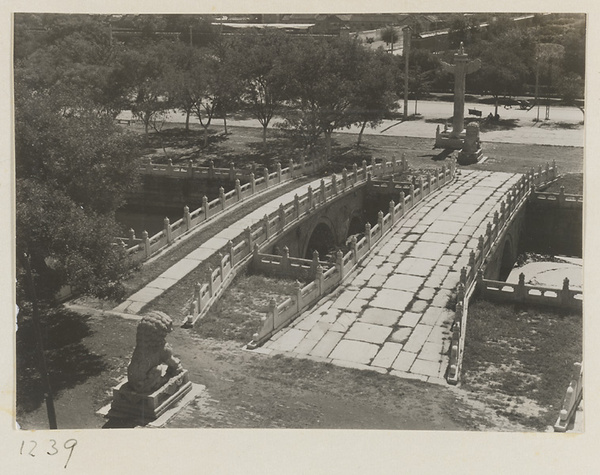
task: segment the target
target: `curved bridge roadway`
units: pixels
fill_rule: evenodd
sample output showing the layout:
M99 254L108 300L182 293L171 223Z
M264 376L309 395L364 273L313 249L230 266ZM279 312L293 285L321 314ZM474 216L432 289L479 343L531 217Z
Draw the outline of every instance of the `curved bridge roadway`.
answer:
M448 361L447 355L450 342L450 328L455 313L445 307L459 281L460 269L468 263L470 251L476 249L478 236L485 233L485 228L510 188L522 175L481 171L463 171L455 182L429 196L374 249L350 279L333 293L276 335L255 352L302 357L335 364L443 384Z

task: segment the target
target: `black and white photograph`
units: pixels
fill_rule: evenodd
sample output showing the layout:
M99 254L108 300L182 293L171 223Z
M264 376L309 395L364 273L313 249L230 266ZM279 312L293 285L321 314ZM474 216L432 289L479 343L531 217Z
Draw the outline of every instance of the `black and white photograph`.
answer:
M237 11L147 13L98 11L13 10L10 14L10 161L5 193L11 196L12 269L6 275L10 347L14 349L13 454L27 470L120 473L118 468L91 467L82 461L95 453L80 441L92 432L107 440L125 436L171 438L165 457L176 456L178 440L192 459L210 451L187 438L238 437L316 437L312 441L384 435L407 444L429 434L437 446L468 432L474 448L481 433L502 439L537 436L554 444L582 442L587 432L590 367L583 364L590 309L584 302L584 246L588 266L591 177L583 171L592 157L586 143L596 133L587 120L598 114L589 98L591 30L597 18L581 7L507 11L487 1L488 11L452 11L439 2L436 10L404 11L401 4L388 3L388 11L278 12L245 5ZM189 467L210 473L388 473L373 466L348 466L330 465L225 466L213 461ZM586 272L586 298L594 293ZM124 450L122 459L139 457Z

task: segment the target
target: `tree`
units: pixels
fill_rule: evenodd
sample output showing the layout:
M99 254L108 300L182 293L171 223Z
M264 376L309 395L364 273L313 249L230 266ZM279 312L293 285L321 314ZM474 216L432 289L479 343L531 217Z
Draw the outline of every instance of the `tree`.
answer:
M113 77L114 82L127 91L127 96L130 101L130 107L133 115L139 118L144 125L146 136L149 130L166 112L170 108L163 75L166 69L167 62L166 58L170 55L174 43L167 41L155 43L146 43L136 47L129 47L124 50L119 58L120 67Z
M390 26L381 30L381 38L387 45L391 45L390 52L393 53L394 44L398 42L399 37L398 33L394 27Z
M409 64L410 66L409 89L413 94L415 101L415 116L418 112L418 101L422 96L430 91L438 73L439 65L439 59L430 52L423 49L415 49L411 51Z
M242 37L237 47L241 69L241 78L243 87L242 99L249 107L253 115L263 127L263 147L266 152L267 129L272 119L285 100L286 86L289 72L287 63L289 59L288 52L291 47L288 36L276 31L268 31L264 34L249 34Z
M290 104L295 111L286 113L284 127L292 129L304 140L305 147L312 153L319 137L324 134L327 160L331 155L331 137L334 130L348 126L355 122L355 118L349 113L360 76L361 64L365 59L366 51L357 40L337 37L327 40L312 38L296 43L294 50L290 55L291 59L289 80L286 89Z
M395 92L396 86L394 72L397 68L397 63L394 59L380 49L367 55L361 66L361 71L352 100L350 111L354 118L355 123L360 126L357 143L357 148L361 144L363 133L367 125L374 128L396 107L397 96Z
M119 234L113 211L123 204L126 191L134 184L138 165L137 138L125 133L107 116L100 116L94 111L64 109L62 97L30 90L17 80L15 86L15 146L17 189L17 249L19 256L28 255L38 292L45 300L51 300L56 290L63 285L70 284L80 291L102 296L117 295L121 289L119 282L128 267L122 248L115 244L114 237ZM19 274L18 287L23 287L23 274Z

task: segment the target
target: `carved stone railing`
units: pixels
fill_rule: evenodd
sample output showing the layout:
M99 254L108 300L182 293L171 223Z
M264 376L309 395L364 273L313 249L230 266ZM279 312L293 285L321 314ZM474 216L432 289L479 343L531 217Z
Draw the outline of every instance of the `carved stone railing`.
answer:
M574 365L573 375L569 386L565 395L559 416L554 426L554 432L566 432L569 426L573 420L583 396L583 363L576 362Z
M460 374L464 349L469 301L476 288L478 281L482 281L485 259L496 244L526 201L533 190L557 178L556 164L551 167L547 164L545 168L539 167L537 172L533 169L524 175L509 189L501 203L500 210L495 212L492 221L487 223L486 232L479 236L477 248L470 253L468 265L461 269L460 279L457 289L457 299L455 317L451 330L451 336L449 362L446 378L450 384L457 384L460 378Z
M184 166L176 166L171 163L165 165L148 162L142 169L144 174L180 177L201 177L209 179L226 179L235 182L235 188L226 193L222 186L219 190L219 197L209 201L205 195L202 199L202 205L194 211L190 211L188 205L183 208L183 217L172 224L168 218L164 219L163 230L150 237L145 230L140 238L136 237L134 231L130 229L128 238L116 238L127 248L127 255L135 262L142 262L150 258L171 244L179 237L189 232L234 205L258 193L307 173L314 172L322 166L322 162L317 160L295 163L290 159L288 167L282 169L280 163L276 163L276 172L269 172L268 168L263 169L261 177L257 178L251 170L243 170L234 168L233 163L229 169L214 168L211 161L209 167L198 167L191 164ZM248 182L240 185L240 178Z
M355 236L351 237L350 245L351 249L344 255L341 250L337 252L334 266L325 271L321 265L317 266L316 273L314 280L304 286L298 283L296 295L292 298L287 299L278 305L272 300L268 312L263 319L256 334L248 345L250 349L260 346L275 333L291 323L304 310L315 304L321 298L343 282L346 277L356 268L359 263L395 224L399 221L433 189L427 180L427 188L423 188L423 181L419 180L417 189L411 184L408 196L401 190L399 203L390 202L388 214L379 211L377 224L372 227L368 222L365 226L364 236L358 241ZM455 166L453 162L447 169L443 167L441 171L436 171L433 181L436 187L440 187L450 182L455 175Z
M301 196L296 195L292 201L280 205L278 209L246 229L240 242L236 244L230 242L218 268L209 271L208 282L202 285L198 284L191 304L190 313L184 322L184 326L191 326L204 316L212 304L217 300L236 274L238 269L249 262L257 245L259 249L272 243L290 228L318 208L324 206L333 199L337 199L354 192L356 186L367 182L371 176L377 177L406 171L408 166L405 159L399 162L394 159L389 162L377 163L373 161L369 166L364 160L361 170L355 165L352 173L342 172L341 177L333 173L328 180L321 179L319 186L314 189L309 185L306 193ZM372 244L381 237L393 224L385 219L380 211L378 224L374 226L363 240L357 244L357 249L363 249L369 239ZM337 266L324 272L324 283L331 283L331 273L337 271L343 278L345 271L355 265L345 257L345 264ZM416 202L414 196L402 196L401 204L391 204L399 217ZM446 184L455 174L455 165L453 164L443 171L444 176L439 175L438 179Z

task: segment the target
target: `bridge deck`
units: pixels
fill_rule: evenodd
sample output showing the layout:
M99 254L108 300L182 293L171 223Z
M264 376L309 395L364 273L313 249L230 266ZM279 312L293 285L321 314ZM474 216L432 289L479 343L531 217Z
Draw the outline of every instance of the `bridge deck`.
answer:
M429 196L372 251L349 281L315 307L301 315L294 323L277 334L257 351L269 354L281 353L297 357L305 357L344 366L373 370L398 376L442 383L447 366L451 324L455 313L445 307L459 281L460 270L468 261L470 251L476 248L478 236L482 234L509 188L521 177L517 174L476 171L464 171L457 181Z

